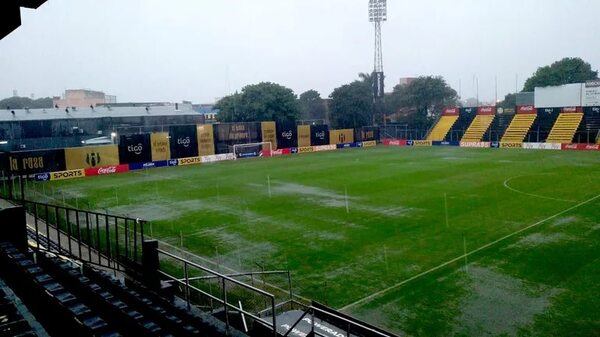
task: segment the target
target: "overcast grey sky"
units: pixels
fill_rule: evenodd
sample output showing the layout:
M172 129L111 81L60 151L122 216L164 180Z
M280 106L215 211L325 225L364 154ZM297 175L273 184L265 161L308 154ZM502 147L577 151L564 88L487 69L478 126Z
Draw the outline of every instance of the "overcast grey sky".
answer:
M116 95L119 101L174 101L189 100L209 103L248 84L271 81L290 87L298 94L309 89L316 89L326 98L334 88L356 79L358 72L370 72L373 67L373 28L367 19L367 0L49 0L37 10L22 10L23 25L0 42L0 98L11 96L14 88L22 97L34 93L36 97L59 95L66 89L85 88L100 90ZM420 75L442 75L458 92L460 80L463 98L475 97L474 76L479 79L480 99L493 100L495 96L494 77L498 78L498 97L515 90L515 78L518 73L519 85L539 67L565 57L582 57L596 69L600 68L600 39L597 27L600 0L388 0L388 20L383 27L384 64L387 90L391 90L400 77Z

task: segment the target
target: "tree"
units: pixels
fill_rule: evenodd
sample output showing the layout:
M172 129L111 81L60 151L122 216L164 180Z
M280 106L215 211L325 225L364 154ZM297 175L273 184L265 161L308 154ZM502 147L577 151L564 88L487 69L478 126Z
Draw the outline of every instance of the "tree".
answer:
M21 109L28 108L32 109L53 108L53 101L50 97L33 100L27 97L20 97L17 96L8 98L0 100L0 108L4 109L8 107L11 109Z
M300 109L301 114L301 118L306 119L313 120L318 119L322 120L326 119L326 109L323 100L318 92L314 90L308 90L300 95L298 101Z
M504 108L514 108L516 105L516 94L512 93L510 93L505 96L504 100L497 103L497 107Z
M414 115L411 119L411 126L420 129L426 129L430 127L433 121L437 118L444 107L458 105L458 96L456 91L450 87L441 76L423 76L418 78L406 85L397 85L389 98L388 109L395 111L402 108L411 109L415 111Z
M344 85L335 89L330 96L331 100L330 111L330 121L333 128L358 128L364 126L371 125L373 114L373 96L371 82L361 77L361 81L357 80L349 84Z
M540 67L525 83L523 90L523 92L529 92L534 91L535 87L555 86L573 83L579 83L598 78L598 72L592 70L591 65L580 58L565 58L556 62L555 62L548 66Z
M299 108L296 96L292 90L277 84L268 82L245 86L240 93L236 93L219 100L215 106L219 111L217 115L217 119L222 122L274 121L278 122L291 121L295 121L299 116Z

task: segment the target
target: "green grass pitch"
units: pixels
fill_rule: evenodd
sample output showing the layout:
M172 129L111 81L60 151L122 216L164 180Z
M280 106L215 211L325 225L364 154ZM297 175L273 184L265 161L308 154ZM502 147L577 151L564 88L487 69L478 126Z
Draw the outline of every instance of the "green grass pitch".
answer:
M538 151L449 148L393 148L377 147L213 164L159 169L45 184L43 190L61 202L63 193L67 203L150 220L154 237L177 246L183 241L183 248L237 270L257 270L257 264L269 269L289 269L293 272L294 291L401 334L419 336L600 336L600 152Z

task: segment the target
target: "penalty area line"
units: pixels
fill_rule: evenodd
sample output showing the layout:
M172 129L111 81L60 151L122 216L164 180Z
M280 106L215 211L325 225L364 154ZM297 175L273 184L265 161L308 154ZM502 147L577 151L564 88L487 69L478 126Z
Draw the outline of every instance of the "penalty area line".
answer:
M545 196L526 192L521 191L514 188L508 185L509 182L514 179L523 177L527 177L527 175L523 175L525 176L517 176L506 179L503 183L503 186L509 190L514 192L517 193L533 197L539 198L556 201L567 202L575 203L576 201L572 200L562 199Z
M530 229L538 226L564 214L582 206L590 203L600 198L600 194L561 211L551 216L525 227L482 246L443 263L437 266L406 279L389 287L362 298L339 309L340 311L344 311L368 302L406 284L410 282L461 260L471 255L479 252L507 239L513 237Z

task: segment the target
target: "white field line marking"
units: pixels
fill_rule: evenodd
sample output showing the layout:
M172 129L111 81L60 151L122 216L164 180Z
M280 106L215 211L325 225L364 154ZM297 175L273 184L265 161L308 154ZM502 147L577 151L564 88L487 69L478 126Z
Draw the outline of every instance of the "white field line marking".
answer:
M380 296L390 291L400 287L414 280L431 273L456 262L466 258L471 255L488 248L496 244L519 234L530 229L562 215L570 211L580 207L600 198L600 194L596 195L596 196L568 208L562 211L542 220L504 236L467 253L450 260L430 269L413 276L389 287L374 293L347 305L339 309L340 311L344 311L370 301L375 298Z
M514 179L522 177L526 177L524 176L517 176L506 179L503 183L504 187L514 192L525 195L540 198L557 201L565 202L569 202L573 203L577 201L572 200L562 199L544 196L525 192L515 189L509 186L508 183L509 182Z

